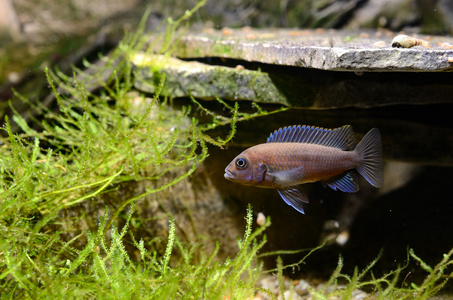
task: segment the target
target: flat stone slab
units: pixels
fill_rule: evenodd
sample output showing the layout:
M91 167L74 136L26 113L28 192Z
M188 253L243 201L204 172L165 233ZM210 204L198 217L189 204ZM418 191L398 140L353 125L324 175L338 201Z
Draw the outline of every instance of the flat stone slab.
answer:
M130 58L137 68L134 85L137 89L149 93L155 93L163 76L165 76L165 85L160 95L179 98L191 96L203 99L212 99L217 98L232 100L248 100L261 103L278 103L286 106L315 109L329 109L349 107L360 107L364 108L384 106L399 104L418 104L453 103L453 72L434 72L416 73L386 72L382 73L372 72L364 72L362 76L358 76L358 72L330 72L315 69L261 64L258 70L247 69L247 64L231 67L207 64L194 61L184 61L176 58L159 55L139 53Z
M429 42L429 47L419 46L408 48L393 48L391 43L396 34L388 31L363 31L357 32L329 30L252 29L247 27L240 29L229 29L217 30L209 29L199 33L186 33L181 37L173 55L183 58L193 58L216 57L235 59L278 65L293 66L335 71L372 72L392 71L414 72L453 71L453 38L441 36L416 36Z
M161 91L161 95L173 97L186 97L191 96L203 99L213 99L217 97L222 99L237 100L248 100L263 103L279 103L285 105L291 105L286 97L273 82L268 73L259 71L245 69L241 66L234 68L222 66L213 66L194 61L187 62L176 58L159 55L147 55L139 53L130 58L135 66L140 68L136 75L134 85L137 89L150 93L155 93L158 88L162 77L165 75L165 85Z
M421 105L426 104L453 103L453 38L422 36L423 44L409 48L391 47L395 34L388 31L369 31L359 32L328 30L304 30L270 29L262 30L245 28L236 30L226 29L221 31L209 30L199 33L188 32L181 36L173 47L172 57L152 54L140 54L130 58L137 69L134 85L137 89L154 94L163 75L167 80L162 95L173 97L192 97L208 99L248 100L261 103L276 103L296 108L329 109L352 107L367 108L402 104ZM150 36L151 42L156 36Z

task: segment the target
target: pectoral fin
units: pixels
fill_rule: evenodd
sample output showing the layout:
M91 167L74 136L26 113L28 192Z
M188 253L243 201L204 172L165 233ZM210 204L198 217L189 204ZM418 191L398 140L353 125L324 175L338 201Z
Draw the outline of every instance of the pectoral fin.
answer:
M306 194L301 192L298 189L295 188L291 189L283 189L285 190L279 189L278 191L280 195L286 203L294 208L301 213L304 214L304 212L303 203L307 203L309 202L308 198Z
M273 181L279 185L285 187L289 187L297 185L299 185L304 176L304 170L303 165L299 167L287 170L278 171L268 173L273 177Z

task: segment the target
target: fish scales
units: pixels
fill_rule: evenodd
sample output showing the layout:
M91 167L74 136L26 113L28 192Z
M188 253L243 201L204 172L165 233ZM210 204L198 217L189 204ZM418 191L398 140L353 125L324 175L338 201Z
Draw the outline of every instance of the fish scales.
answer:
M357 164L357 154L352 151L344 151L337 148L323 146L311 144L295 143L274 143L270 144L262 144L252 147L255 156L261 156L267 165L269 172L288 170L299 167L303 167L305 173L301 175L299 184L318 181L326 179L342 174L344 171L355 168ZM261 187L267 187L271 182L263 181L255 185Z
M302 125L280 128L272 133L265 144L260 144L247 149L237 156L225 169L225 178L233 182L264 188L276 188L284 201L300 212L304 213L302 203L309 203L306 195L298 190L298 185L306 183L321 181L325 185L335 190L340 190L344 192L355 192L359 190L357 173L361 174L369 183L376 187L381 187L383 180L382 145L379 129L374 128L369 131L355 148L354 135L351 126L347 125L334 129L327 129Z

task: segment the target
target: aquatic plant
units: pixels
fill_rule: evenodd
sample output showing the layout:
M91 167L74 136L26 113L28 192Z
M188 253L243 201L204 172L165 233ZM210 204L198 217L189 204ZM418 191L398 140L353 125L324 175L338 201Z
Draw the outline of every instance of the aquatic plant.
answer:
M158 91L152 99L133 91L133 69L127 57L135 51L141 50L146 43L139 33L127 36L109 57L101 57L102 67L85 62L92 74L76 70L71 77L57 71L46 70L47 79L55 97L56 107L49 107L30 101L16 92L16 95L38 112L39 118L23 116L16 112L5 120L0 141L0 289L2 299L42 298L53 299L107 298L126 299L136 298L167 299L249 299L258 290L275 299L279 296L263 288L255 287L258 277L265 272L276 272L280 283L280 295L283 291L283 271L301 267L303 262L312 253L324 245L308 250L306 256L296 264L286 265L277 257L277 269L264 271L260 262L261 257L272 255L281 256L294 254L294 251L281 251L257 255L267 240L263 233L270 225L270 218L256 230L252 229L253 213L249 205L244 236L237 241L237 254L223 261L217 255L222 246L218 242L213 251L207 253L195 244L185 243L177 233L175 220L169 215L167 236L162 239L164 252L156 251L132 230L136 201L169 188L190 176L208 155L207 143L222 147L234 137L236 122L272 113L255 104L256 113L241 112L237 103L233 105L218 99L230 116L215 114L193 98L192 105L211 117L210 122L202 123L191 115L191 104L179 110L170 105L171 99L161 98L159 91L165 87L165 76L160 79ZM337 268L323 289L309 289L315 298L326 299L332 296L348 298L355 289L371 286L377 296L383 299L411 297L425 298L437 292L452 275L447 273L447 268L453 263L451 251L435 268L429 267L411 251L410 255L430 274L420 286L397 287L397 279L402 267L381 278L366 280L364 275L370 273L376 260L361 272L356 269L352 276L341 273L343 261L340 257ZM156 181L163 178L163 183L120 199L117 207L104 207L98 213L98 223L95 229L76 233L68 239L66 234L73 228L62 226L65 216L62 212L80 205L94 203L102 197L113 197L126 183L152 180ZM225 125L231 127L226 137L210 137L209 130ZM162 35L164 39L176 39L175 27L168 26L171 31ZM134 257L126 247L132 247L139 257ZM100 87L96 90L88 88L94 82ZM165 45L170 50L172 43L167 41ZM21 130L13 131L13 123ZM193 11L184 16L185 21ZM340 281L349 283L340 286Z
M2 262L0 287L3 292L2 299L37 298L70 299L75 298L104 298L127 299L135 298L160 299L223 299L228 296L232 299L244 299L253 295L255 282L261 270L261 265L255 262L256 252L264 245L265 240L258 241L258 237L270 223L252 233L251 229L253 216L250 207L247 214L246 235L238 242L239 250L237 256L223 262L216 260L219 244L213 253L194 264L192 249L184 247L175 233L175 225L173 219L169 221L169 234L165 255L161 257L147 250L142 239L137 240L131 235L134 245L140 252L140 263L134 263L125 249L123 239L129 232L129 225L134 209L132 204L129 209L125 225L119 229L115 226L107 228L108 212L100 220L98 230L94 233L86 232L87 244L83 249L77 250L71 247L72 241L61 243L56 232L34 251L28 247L21 247L9 236L0 243L2 251ZM170 267L169 262L174 248L178 248L184 254L175 267ZM108 228L112 238L107 239L104 232ZM37 238L29 235L30 240Z
M359 289L367 289L377 299L428 299L438 293L441 289L453 276L453 272L448 273L447 268L453 264L453 249L443 255L443 259L433 268L429 266L420 258L415 254L413 249L408 249L408 254L405 266L401 266L394 270L390 270L386 275L377 278L373 275L372 268L378 261L383 251L365 268L360 273L357 267L354 270L352 276L341 273L343 265L343 260L340 255L337 266L330 278L322 287L317 289L309 287L310 293L317 299L330 299L333 297L344 299L351 299L355 291ZM400 282L400 276L409 264L411 258L416 261L428 274L420 286L413 283L409 285ZM364 279L367 277L371 279Z
M152 99L133 91L133 67L126 57L146 44L139 31L136 35L127 35L114 52L107 57L100 57L101 66L84 62L90 73L75 69L71 77L57 71L46 70L47 79L57 105L49 108L39 102L33 102L16 92L16 96L38 113L27 116L19 114L10 102L13 115L5 117L0 146L0 287L3 299L36 298L122 298L141 297L161 299L186 297L217 299L229 295L238 299L251 295L261 266L254 258L264 242L256 239L268 225L252 233L252 213L250 208L247 219L247 234L238 243L238 255L220 263L216 257L220 244L212 253L195 255L199 248L181 241L175 232L175 221L169 216L169 229L166 249L163 254L153 250L143 239L135 237L130 229L134 203L148 195L160 192L189 177L208 155L206 143L224 146L234 135L237 120L268 114L259 107L257 114L240 113L238 104L231 106L220 100L230 112L230 118L210 112L211 122L204 124L190 116L191 106L173 110L168 99L159 96L165 84L165 76L161 78L157 92ZM99 223L95 232L78 232L67 241L65 233L73 231L61 212L81 205L95 203L103 197L119 197L114 193L130 182L157 181L164 178L164 183L116 201L120 204L113 208L106 207L98 211ZM208 136L207 131L221 125L230 125L230 133L225 138ZM126 250L126 236L141 254L138 263ZM164 41L175 38L174 32L163 35ZM179 262L172 252L176 249L182 254ZM91 89L93 82L100 86L95 90ZM194 13L189 11L179 22ZM170 261L172 257L176 260L174 267ZM120 216L129 208L129 212L124 217Z

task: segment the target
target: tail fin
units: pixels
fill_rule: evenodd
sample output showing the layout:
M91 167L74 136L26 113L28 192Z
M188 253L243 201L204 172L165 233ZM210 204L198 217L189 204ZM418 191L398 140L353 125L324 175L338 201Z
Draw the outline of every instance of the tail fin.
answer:
M354 150L358 153L360 162L356 170L372 185L378 188L382 186L383 182L383 173L382 150L382 145L380 131L376 128L374 128L369 131L359 143Z

